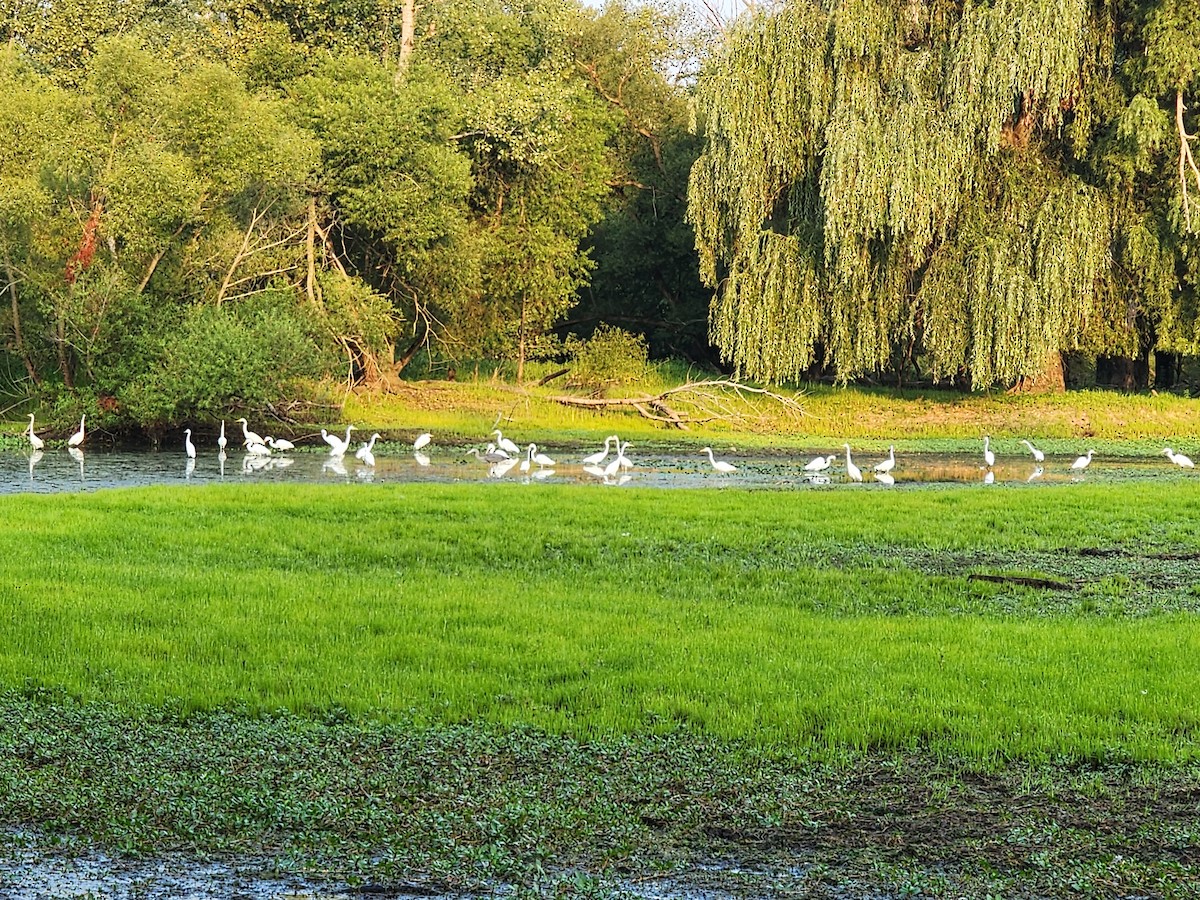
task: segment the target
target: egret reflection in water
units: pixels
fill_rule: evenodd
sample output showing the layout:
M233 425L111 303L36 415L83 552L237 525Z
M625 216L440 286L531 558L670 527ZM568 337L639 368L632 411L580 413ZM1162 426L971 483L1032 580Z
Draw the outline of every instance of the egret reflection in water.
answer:
M75 446L69 446L67 449L72 458L78 462L79 468L79 475L81 483L86 481L85 475L84 464L85 459L83 451L79 448Z

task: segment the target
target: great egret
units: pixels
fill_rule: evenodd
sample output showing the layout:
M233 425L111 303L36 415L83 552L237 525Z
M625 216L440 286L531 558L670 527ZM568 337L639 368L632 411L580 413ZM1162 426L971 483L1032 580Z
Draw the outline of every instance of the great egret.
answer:
M185 438L184 447L186 455L190 460L194 460L196 457L196 449L191 439L191 428L185 430Z
M220 432L217 441L218 446L221 453L225 452L228 442L225 433L225 423L222 418L220 425Z
M861 471L853 462L851 458L850 445L844 443L846 459L846 472L849 479L856 482L863 482L863 477Z
M251 444L264 444L263 438L256 433L248 430L248 423L246 418L239 418L237 421L241 423L243 430L244 438L243 445L248 446Z
M591 465L598 465L604 461L609 453L610 446L615 440L619 445L619 438L615 435L611 435L605 438L603 450L597 452L589 455L582 460L582 465L586 466Z
M986 467L990 469L994 466L995 460L995 455L989 446L990 438L987 436L984 437L984 450L983 454Z
M702 448L701 453L707 453L712 468L719 473L723 474L727 474L735 472L737 467L723 460L716 460L710 447Z
M530 460L541 468L554 466L556 464L554 460L546 455L538 451L536 444L532 443L528 445L530 455Z
M264 443L257 441L252 441L246 445L245 450L249 455L257 457L268 457L272 454L270 450Z
M427 432L417 436L413 442L413 447L414 451L419 451L428 445L432 439L432 435Z
M510 455L519 455L521 451L519 447L514 442L507 438L503 437L502 432L498 429L494 429L491 433L497 437L496 443L498 447Z
M490 477L501 478L505 475L518 463L518 459L509 457L493 464L490 468L488 473Z
M520 460L519 468L522 473L526 473L530 471L532 464L532 458L536 445L531 443L528 447L526 457Z
M1090 465L1095 450L1088 449L1086 455L1078 457L1071 465L1071 470L1076 471L1082 471Z
M612 461L607 464L602 471L605 479L610 478L618 472L622 466L628 464L624 454L630 445L629 441L622 443L618 442L617 449L617 454Z
M803 470L807 472L814 473L824 471L830 468L835 455L831 454L827 456L819 456L804 465Z
M30 421L28 429L28 434L31 446L34 451L41 451L44 447L44 441L34 433L34 414L29 414Z
M271 449L279 451L287 451L295 448L294 442L284 439L276 439L271 436L267 436L265 442Z
M896 462L894 452L894 445L889 447L889 458L874 466L873 471L878 474L888 474L894 467Z
M376 441L381 436L375 432L368 443L364 443L355 454L356 458L370 466L375 466L375 461L373 454L373 447Z
M1195 464L1190 458L1183 454L1177 453L1171 448L1167 447L1162 452L1174 464L1184 468L1194 468Z
M1032 445L1030 441L1023 439L1019 442L1024 444L1029 450L1035 461L1039 463L1044 462L1045 458L1044 452Z
M345 439L340 439L335 435L328 434L323 428L322 432L322 436L326 442L331 446L331 456L342 456L349 448L351 440L350 436L352 431L357 429L353 424L347 426Z
M85 424L86 414L82 415L79 430L69 437L67 443L69 448L78 448L83 442L85 438Z

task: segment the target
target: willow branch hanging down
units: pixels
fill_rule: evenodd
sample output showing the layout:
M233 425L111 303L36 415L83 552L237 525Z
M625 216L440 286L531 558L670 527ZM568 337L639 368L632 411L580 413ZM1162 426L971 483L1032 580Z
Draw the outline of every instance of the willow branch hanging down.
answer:
M789 396L762 388L749 386L732 379L711 379L702 381L689 381L653 395L643 393L637 396L608 398L559 395L548 399L566 406L595 409L632 409L645 418L687 431L690 426L719 421L746 425L758 420L768 421L760 405L764 403L777 404L797 417L805 415L804 407L795 396Z
M1193 231L1192 214L1192 205L1200 206L1200 170L1192 154L1191 142L1197 139L1198 134L1189 134L1185 126L1184 115L1186 108L1184 102L1183 92L1179 90L1176 97L1176 123L1180 141L1179 168L1179 177L1182 195L1182 204L1188 231ZM1189 197L1188 179L1190 174L1196 182L1196 198ZM1200 207L1196 214L1200 217Z

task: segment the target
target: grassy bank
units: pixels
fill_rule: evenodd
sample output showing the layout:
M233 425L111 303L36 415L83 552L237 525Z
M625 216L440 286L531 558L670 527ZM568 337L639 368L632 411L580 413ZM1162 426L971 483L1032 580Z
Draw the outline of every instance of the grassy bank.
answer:
M1019 758L1185 760L1195 757L1198 714L1191 688L1200 681L1199 601L1190 562L1199 549L1200 485L1170 481L1161 485L1073 485L1041 491L775 492L605 491L573 486L415 485L371 489L280 486L134 490L87 495L2 497L6 527L0 538L0 592L9 598L0 639L0 683L62 689L75 696L131 706L169 703L187 711L241 704L252 710L348 711L423 724L479 722L575 735L670 733L678 728L777 750L907 748L986 761ZM969 580L970 573L1061 579L1062 590Z

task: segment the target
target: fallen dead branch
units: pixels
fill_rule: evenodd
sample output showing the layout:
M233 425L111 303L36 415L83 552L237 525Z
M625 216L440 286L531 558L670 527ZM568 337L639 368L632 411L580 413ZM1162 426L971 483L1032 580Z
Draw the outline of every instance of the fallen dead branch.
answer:
M968 575L968 581L983 581L992 583L1015 584L1030 587L1055 590L1078 590L1080 584L1053 579L1025 576L972 573Z
M763 388L746 385L731 379L711 379L703 381L690 381L653 395L645 393L637 396L615 397L582 397L567 395L552 396L550 400L567 406L595 409L631 409L645 418L687 431L690 426L720 421L742 424L766 417L761 407L764 402L779 405L798 416L804 415L804 408L795 396L788 396Z

